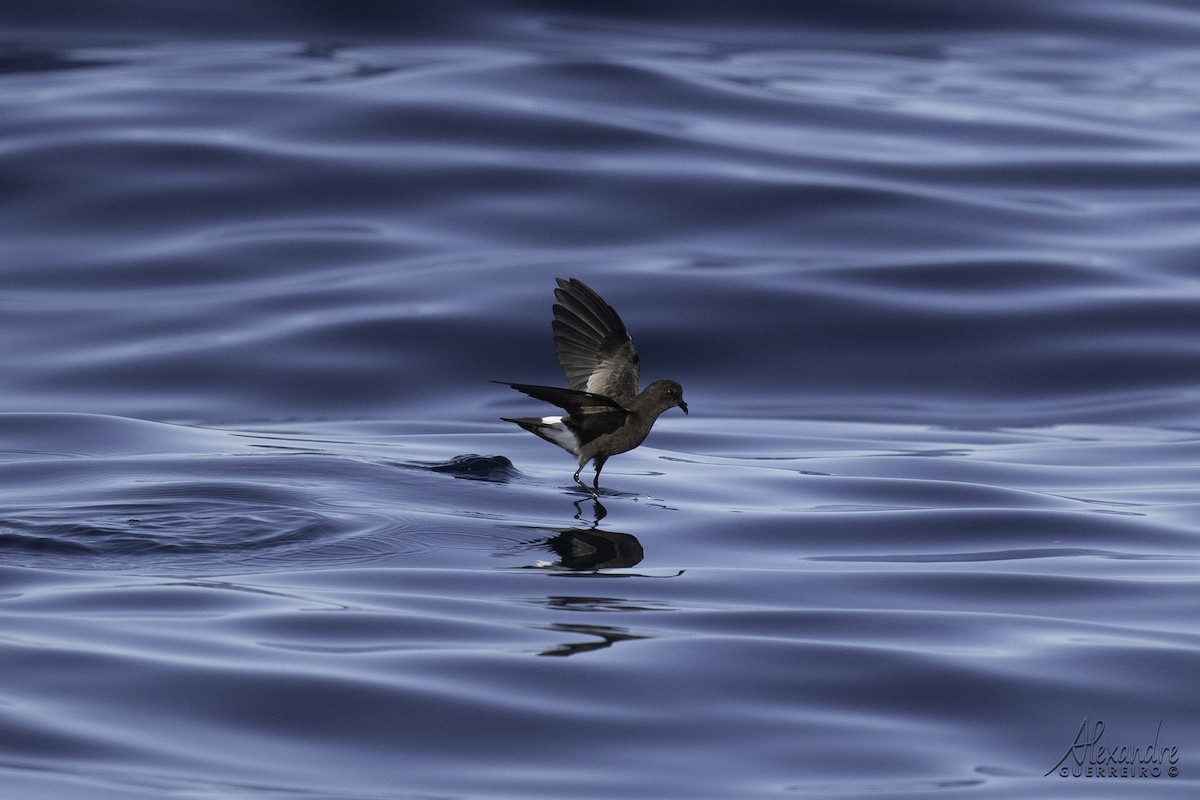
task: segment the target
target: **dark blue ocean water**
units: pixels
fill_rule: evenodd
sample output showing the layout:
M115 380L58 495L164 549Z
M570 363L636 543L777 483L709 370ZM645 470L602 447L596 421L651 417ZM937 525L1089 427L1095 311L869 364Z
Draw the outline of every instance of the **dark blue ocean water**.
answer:
M0 11L0 788L5 800L555 798L1198 797L1200 769L1200 6L1168 0L612 4L590 13L544 3L461 3L452 14L422 3L107 1L30 3ZM544 409L489 379L561 384L549 334L554 276L583 278L620 310L641 352L644 377L682 381L692 414L666 413L642 448L609 462L599 504L573 488L569 456L498 419Z

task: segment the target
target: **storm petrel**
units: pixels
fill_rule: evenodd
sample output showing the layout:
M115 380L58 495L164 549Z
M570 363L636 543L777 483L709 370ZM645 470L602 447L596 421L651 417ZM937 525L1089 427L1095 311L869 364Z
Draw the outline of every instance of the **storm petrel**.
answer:
M609 457L632 450L643 442L661 412L676 406L688 413L679 382L658 379L639 392L639 358L620 316L596 292L577 279L557 279L552 325L556 352L570 388L562 388L496 381L565 410L567 415L523 418L503 418L577 456L579 466L572 478L586 490L598 496L600 472ZM579 477L588 461L594 462L595 478L590 489Z

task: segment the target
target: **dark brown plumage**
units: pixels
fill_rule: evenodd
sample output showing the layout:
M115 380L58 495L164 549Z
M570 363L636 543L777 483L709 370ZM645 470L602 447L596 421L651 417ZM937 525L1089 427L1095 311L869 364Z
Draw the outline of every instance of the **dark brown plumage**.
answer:
M673 380L656 380L639 393L640 361L630 337L616 311L580 280L557 278L553 324L555 346L569 389L518 383L499 382L563 409L567 415L536 418L503 418L577 456L579 465L572 478L587 490L598 495L600 473L608 457L634 449L643 442L661 412L676 406L688 413L681 386ZM578 476L589 461L594 462L595 478L590 489Z

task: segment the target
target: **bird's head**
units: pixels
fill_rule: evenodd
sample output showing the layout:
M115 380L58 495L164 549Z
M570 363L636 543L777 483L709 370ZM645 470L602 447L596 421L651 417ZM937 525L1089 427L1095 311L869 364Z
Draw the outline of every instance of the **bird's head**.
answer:
M685 414L688 414L688 407L683 398L681 384L671 380L658 380L649 385L646 391L652 395L659 402L655 403L661 406L662 410L675 406L681 408Z

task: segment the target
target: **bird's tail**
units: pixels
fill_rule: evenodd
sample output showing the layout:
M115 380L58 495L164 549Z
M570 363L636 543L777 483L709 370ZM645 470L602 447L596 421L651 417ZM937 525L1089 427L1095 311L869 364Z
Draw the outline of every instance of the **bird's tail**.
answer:
M562 417L544 417L540 418L501 418L502 420L511 422L547 441L555 444L574 455L578 456L580 443L579 438L564 422Z

